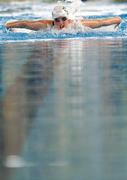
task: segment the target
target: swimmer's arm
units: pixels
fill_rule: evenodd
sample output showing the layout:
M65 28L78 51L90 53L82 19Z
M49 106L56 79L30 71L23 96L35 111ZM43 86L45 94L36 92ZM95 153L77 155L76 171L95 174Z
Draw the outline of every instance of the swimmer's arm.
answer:
M50 24L51 26L53 22L51 21L53 20L41 20L33 21L26 20L22 21L19 21L9 22L5 24L5 25L7 29L12 28L24 28L37 31L38 30L47 28Z
M122 19L119 17L113 17L113 18L99 19L95 20L97 19L89 20L88 19L82 20L82 24L88 27L93 28L98 28L103 26L107 26L115 24L118 25L121 23Z

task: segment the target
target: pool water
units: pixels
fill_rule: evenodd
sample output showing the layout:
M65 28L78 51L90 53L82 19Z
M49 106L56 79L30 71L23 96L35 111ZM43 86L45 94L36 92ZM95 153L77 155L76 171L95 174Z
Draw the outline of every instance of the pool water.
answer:
M15 33L4 31L3 23L10 19L29 18L49 15L49 9L52 8L52 4L44 4L45 14L39 11L40 4L20 3L14 3L13 6L1 5L1 18L0 67L0 151L0 179L3 180L98 180L127 180L127 155L126 151L127 147L127 74L127 50L126 27L126 22L122 22L118 30L114 32L109 30L84 33L57 35L51 34L45 35L41 32L32 34L26 33ZM126 8L125 4L98 5L89 3L87 7L85 4L86 13L87 17L91 17L106 16L118 14L126 19ZM40 14L38 16L36 8ZM98 14L100 9L101 15ZM103 6L105 8L102 12Z

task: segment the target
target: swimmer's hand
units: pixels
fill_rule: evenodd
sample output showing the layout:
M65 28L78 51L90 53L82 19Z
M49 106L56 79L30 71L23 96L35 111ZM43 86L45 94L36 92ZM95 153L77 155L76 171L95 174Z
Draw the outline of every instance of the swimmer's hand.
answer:
M13 29L11 28L9 23L7 23L3 26L7 29L5 30L12 31L13 33Z
M115 25L114 29L118 29L120 24L116 24L118 25Z
M114 29L119 28L119 24L120 25L122 21L121 17L118 17L118 21L114 28Z
M10 31L13 32L13 28L7 28L6 26L4 27L8 30L6 31Z
M18 26L18 23L14 23L17 21L13 21L11 22L7 22L5 25L6 28L10 30L15 27Z

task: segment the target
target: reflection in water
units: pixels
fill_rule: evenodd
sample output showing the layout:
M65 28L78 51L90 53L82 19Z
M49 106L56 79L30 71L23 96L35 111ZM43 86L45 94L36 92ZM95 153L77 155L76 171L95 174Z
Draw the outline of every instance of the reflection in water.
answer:
M4 147L3 166L1 166L1 175L2 179L11 180L23 180L40 180L44 179L51 180L75 180L79 179L84 180L107 180L120 179L125 180L127 177L126 166L127 168L126 141L127 134L126 127L126 107L127 103L126 92L127 87L126 74L126 41L116 40L75 40L65 41L61 41L33 43L6 44L2 52L3 63L1 67L1 71L3 75L2 85L5 89L0 102L2 102L1 119L4 123L3 136ZM7 168L7 158L11 155L16 155L22 159L22 168Z
M35 118L39 107L43 102L43 98L47 93L49 84L52 77L52 51L50 54L50 58L47 53L46 54L47 49L42 49L40 46L36 45L30 48L32 49L27 53L27 58L22 66L20 71L15 70L15 66L13 67L13 63L19 64L17 61L22 61L21 52L19 52L13 55L13 59L9 69L5 69L6 73L4 78L6 81L5 83L7 87L6 93L4 97L3 107L4 125L5 134L3 134L4 138L4 158L5 160L4 165L8 167L19 166L25 166L25 162L20 158L20 152L21 154L23 144L31 128L32 122ZM6 57L4 66L7 68L8 66L8 60L9 60L12 48L7 46L6 49L9 51L4 52ZM9 77L11 74L10 70L17 71L17 73L15 76ZM13 82L10 83L10 78L11 80L14 78ZM48 44L45 44L45 48L48 47ZM24 47L20 50L24 51ZM17 65L17 66L19 69L19 65ZM8 81L9 78L9 82ZM9 87L8 86L9 83Z

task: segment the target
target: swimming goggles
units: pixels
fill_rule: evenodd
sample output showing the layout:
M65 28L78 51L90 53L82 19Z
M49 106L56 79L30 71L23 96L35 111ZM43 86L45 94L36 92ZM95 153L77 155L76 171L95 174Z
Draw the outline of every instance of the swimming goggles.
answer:
M56 22L60 22L62 19L62 21L66 21L67 19L67 17L62 17L58 18L55 18L54 21Z

